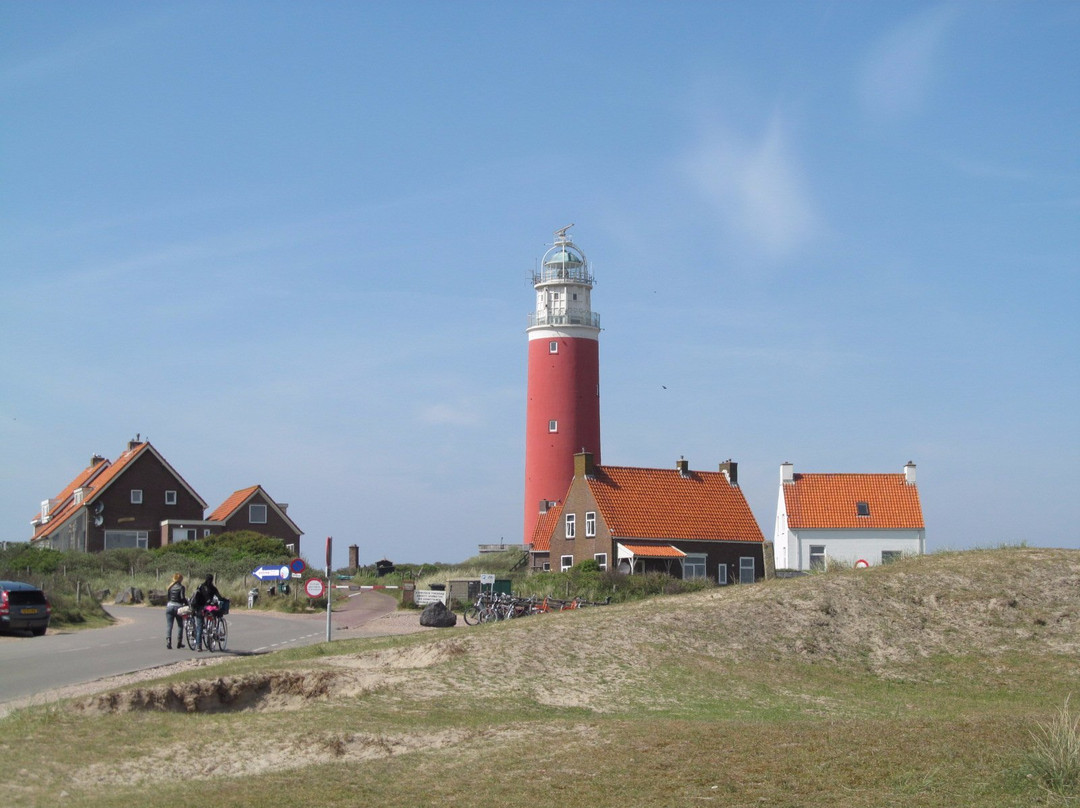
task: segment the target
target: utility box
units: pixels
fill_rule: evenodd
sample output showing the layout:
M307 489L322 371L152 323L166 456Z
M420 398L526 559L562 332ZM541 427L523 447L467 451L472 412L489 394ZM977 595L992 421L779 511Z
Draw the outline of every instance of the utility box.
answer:
M451 603L464 603L469 604L474 603L479 596L481 589L481 584L479 579L453 579L449 581L449 598Z

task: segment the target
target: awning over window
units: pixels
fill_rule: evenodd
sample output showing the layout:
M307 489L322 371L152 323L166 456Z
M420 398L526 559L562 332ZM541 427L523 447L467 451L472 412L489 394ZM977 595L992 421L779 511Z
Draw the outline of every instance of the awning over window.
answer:
M617 559L647 558L656 559L683 559L687 554L673 545L667 544L648 544L624 542L617 542Z

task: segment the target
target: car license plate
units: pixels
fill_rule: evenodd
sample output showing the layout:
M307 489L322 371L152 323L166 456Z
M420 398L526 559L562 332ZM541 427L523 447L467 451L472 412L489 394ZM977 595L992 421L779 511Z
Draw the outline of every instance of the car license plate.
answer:
M21 615L34 615L38 613L38 608L21 608Z

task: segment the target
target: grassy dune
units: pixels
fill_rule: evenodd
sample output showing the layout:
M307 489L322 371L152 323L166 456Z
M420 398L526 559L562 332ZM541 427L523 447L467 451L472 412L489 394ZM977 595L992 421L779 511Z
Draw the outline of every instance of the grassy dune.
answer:
M236 806L380 805L617 806L985 806L1078 805L1080 783L1070 785L1067 752L1063 784L1054 785L1041 768L1034 740L1068 705L1080 705L1080 552L1075 551L1012 548L936 555L863 571L844 571L415 636L347 641L237 661L71 702L19 711L0 721L4 789L13 805L110 806L189 804Z

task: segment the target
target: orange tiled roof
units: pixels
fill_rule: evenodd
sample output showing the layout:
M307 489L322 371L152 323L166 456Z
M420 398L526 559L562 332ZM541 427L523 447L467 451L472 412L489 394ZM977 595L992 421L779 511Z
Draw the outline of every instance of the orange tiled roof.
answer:
M49 521L36 530L32 540L41 538L51 533L60 526L62 522L95 498L144 450L150 445L146 441L124 451L115 462L108 464L93 477L93 490L90 496L84 498L83 502L76 504L73 497L57 514L51 515ZM95 468L103 464L97 464Z
M629 538L644 539L764 542L763 534L738 486L731 484L723 472L690 471L685 478L676 470L605 466L596 466L592 477L586 481L607 526L616 540Z
M550 552L550 537L562 514L562 504L554 504L549 506L547 511L539 514L532 534L532 552Z
M917 486L906 484L904 473L864 474L818 473L814 474L794 474L794 483L782 485L789 528L798 529L831 528L920 529L924 527L923 518ZM867 502L870 515L858 516L856 502Z
M93 463L81 472L55 497L56 503L56 508L50 511L48 522L36 527L32 540L48 534L58 526L80 506L74 503L74 491L86 486L91 482L95 482L94 491L98 490L97 477L110 465L108 460L102 458L99 462ZM41 510L32 519L36 523L41 517Z
M225 521L249 498L258 490L260 486L256 485L235 492L231 495L207 517L207 521Z
M687 554L678 548L671 545L651 545L623 542L619 542L620 546L633 553L636 557L643 558L684 558Z

